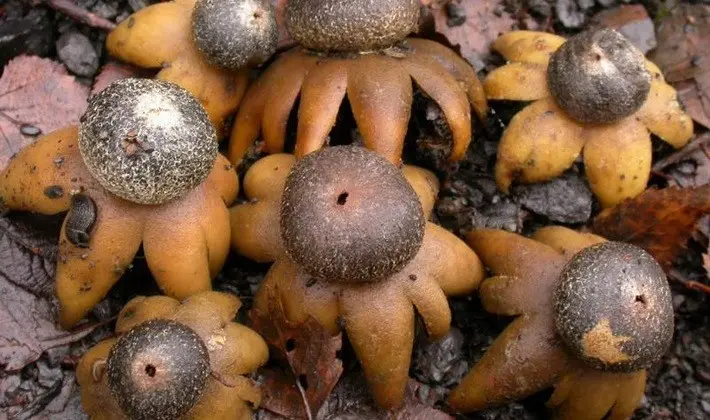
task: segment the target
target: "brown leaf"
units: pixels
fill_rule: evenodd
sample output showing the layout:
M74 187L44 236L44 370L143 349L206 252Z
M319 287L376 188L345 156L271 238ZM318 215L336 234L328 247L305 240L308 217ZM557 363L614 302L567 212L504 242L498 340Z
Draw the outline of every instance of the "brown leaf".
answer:
M650 18L645 7L639 3L632 5L621 5L617 7L602 10L593 17L590 23L589 27L605 27L614 29L620 32L645 54L656 47L657 43L653 21Z
M291 418L307 418L306 410L310 410L311 417L317 412L336 384L343 371L342 362L336 355L342 346L342 333L333 336L313 318L309 317L303 324L295 325L286 320L281 303L275 299L271 299L272 304L268 313L264 314L254 308L251 312L252 327L259 332L280 358L285 359L291 371L287 372L275 370L268 371L264 389L263 407L275 413ZM302 392L298 388L296 381L300 383L307 402L306 406Z
M145 71L126 64L113 61L111 61L105 64L95 79L91 92L92 96L100 92L113 82L124 78L135 77L148 76Z
M682 189L678 188L650 189L633 199L629 199L614 207L606 210L597 216L592 226L594 232L609 239L632 243L648 251L664 268L668 272L673 263L686 246L695 229L699 219L710 212L710 184L699 187Z
M45 350L79 340L90 333L93 328L85 328L73 333L62 331L55 321L52 291L54 266L54 257L56 253L56 238L47 236L33 229L30 225L0 217L0 260L2 264L0 271L0 337L0 363L6 371L16 371L37 360Z
M657 36L658 46L650 57L661 69L670 83L677 89L679 96L689 115L697 122L710 128L710 47L710 7L706 5L681 3L666 11L666 15L657 26Z
M436 31L446 37L451 45L460 47L460 54L471 63L479 63L490 55L490 46L495 39L502 34L511 30L518 22L504 9L503 0L476 1L464 0L451 2L453 7L465 16L465 21L457 26L449 26L449 17L446 7L433 7L431 11L434 18ZM529 25L534 26L532 20Z
M31 143L40 134L78 123L80 117L86 108L89 89L79 84L73 76L68 75L64 67L60 64L48 59L30 56L18 56L7 64L0 80L0 170L4 168L11 157L25 146Z

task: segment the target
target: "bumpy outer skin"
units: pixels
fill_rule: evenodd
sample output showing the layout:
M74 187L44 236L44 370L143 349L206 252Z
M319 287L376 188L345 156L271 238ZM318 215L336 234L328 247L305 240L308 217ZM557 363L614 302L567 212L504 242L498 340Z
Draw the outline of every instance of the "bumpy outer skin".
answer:
M109 389L125 414L136 420L170 420L181 417L189 411L201 397L210 373L210 364L209 353L202 338L187 326L177 322L163 319L147 321L128 331L113 345L107 358L106 369Z
M402 269L419 250L424 234L425 217L417 195L400 170L374 152L358 146L336 146L317 151L301 159L292 169L287 180L282 198L280 223L283 243L289 257L311 275L317 278L354 283L380 280Z
M390 0L384 1L362 0L291 0L286 5L286 26L291 36L300 44L306 48L318 51L351 51L355 52L368 51L388 47L397 42L402 40L409 34L416 31L419 19L420 5L417 0Z
M141 244L150 270L158 284L167 295L180 299L211 288L210 279L218 273L226 258L229 247L229 213L226 206L236 199L238 184L236 173L226 159L219 155L207 180L180 199L158 206L143 206L123 200L109 193L91 176L83 162L78 149L78 132L75 126L47 135L21 151L0 175L0 198L12 210L54 214L69 210L72 193L81 192L92 199L97 209L96 219L92 228L88 248L80 248L68 241L64 226L60 233L56 281L56 291L60 304L60 322L65 327L70 327L84 317L105 295L130 265ZM44 192L48 186L57 186L64 192L59 198L49 198Z
M672 296L662 268L647 252L633 245L617 242L607 242L586 248L574 256L561 273L559 285L555 293L555 324L559 335L574 355L596 369L623 372L630 372L648 368L663 356L670 345L674 330Z
M412 100L412 81L442 109L452 133L450 160L455 161L462 159L471 141L470 109L473 108L479 118L485 121L488 108L481 84L471 66L449 49L433 41L409 38L403 45L399 55L395 56L378 53L359 55L315 55L300 48L290 50L277 59L250 88L238 113L233 127L228 156L234 164L238 164L261 133L267 153L279 153L284 151L288 118L298 97L299 101L295 155L301 157L326 145L330 131L334 125L342 102L346 95L366 147L377 152L399 166L410 117Z
M646 371L641 370L630 373L603 372L589 367L571 355L556 334L554 319L554 294L559 282L558 278L567 261L584 248L604 242L603 238L594 235L579 233L563 227L546 227L536 232L531 239L499 230L479 230L469 234L468 241L494 276L481 283L480 294L484 308L494 314L517 317L500 335L457 387L449 395L449 404L454 410L464 412L477 411L523 398L550 387L556 388L548 403L554 412L554 417L564 420L600 420L608 414L612 420L629 419L641 399L645 388Z
M123 334L135 326L148 320L163 319L176 321L192 329L201 337L208 349L212 375L208 377L206 387L200 399L186 415L180 418L192 420L247 420L251 418L251 408L260 405L261 393L256 384L243 376L253 372L268 361L268 349L266 344L256 332L232 321L241 304L234 295L216 292L205 292L193 296L182 303L164 296L138 297L128 302L119 315L116 326L116 334ZM122 413L108 387L107 378L101 367L116 339L112 338L101 342L89 350L82 358L77 367L77 380L81 388L82 405L91 418L97 420L127 420L126 416Z
M233 71L209 64L193 40L191 17L196 0L178 0L151 5L140 10L121 22L107 37L106 46L109 53L116 58L140 67L161 69L156 76L159 79L173 82L183 87L196 97L204 107L216 129L219 139L224 136L224 120L237 109L248 83L248 70Z
M488 99L533 101L510 121L500 142L495 170L496 182L501 190L508 192L513 182L533 183L545 181L560 175L573 164L582 151L584 158L585 170L592 190L604 207L610 207L645 190L651 169L651 132L676 148L684 146L693 135L693 124L691 118L683 112L677 100L675 90L665 82L659 68L649 61L645 61L646 71L640 73L644 78L651 74L650 89L645 101L634 114L611 124L589 124L579 123L562 109L552 97L548 84L548 64L552 55L565 42L564 38L546 33L526 31L516 31L501 35L492 46L511 63L490 72L483 84ZM578 73L569 73L570 78Z
M548 68L548 80L552 95L560 106L578 122L593 124L606 124L618 121L636 112L646 100L650 87L651 78L646 68L644 55L621 34L612 29L601 29L588 31L577 35L564 44L552 55Z
M189 92L172 83L154 80L127 78L113 83L90 100L86 111L82 117L79 133L79 148L85 164L95 179L110 192L124 199L141 204L160 204L180 197L204 181L210 173L217 154L217 145L215 132L204 109Z
M247 65L257 65L263 63L275 52L278 40L278 31L274 7L269 0L198 0L193 11L192 20L193 38L199 50L203 52L205 58L213 64L234 70L238 70Z
M251 167L245 178L245 191L252 202L232 208L233 243L238 252L261 261L275 261L255 299L255 307L266 312L276 304L283 306L287 319L294 323L305 322L311 315L335 335L344 327L359 359L363 366L375 399L380 406L390 408L401 404L407 379L414 336L414 309L419 313L431 338L436 339L449 331L451 317L446 296L461 295L472 292L485 274L476 254L454 235L433 223L427 223L422 244L416 256L398 272L378 282L362 284L352 284L333 282L328 279L315 280L285 255L277 227L282 193L289 170L296 160L292 155L277 154L266 157ZM430 217L439 185L434 175L420 168L404 167L404 174L419 196L425 217Z

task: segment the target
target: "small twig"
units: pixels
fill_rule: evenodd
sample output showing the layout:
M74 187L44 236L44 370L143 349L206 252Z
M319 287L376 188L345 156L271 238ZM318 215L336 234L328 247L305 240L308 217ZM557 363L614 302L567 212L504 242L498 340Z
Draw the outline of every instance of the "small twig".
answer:
M313 419L310 407L307 398L306 393L300 382L300 381L296 375L295 378L295 382L300 393L302 398L305 410L307 417L308 420L313 420ZM289 361L289 365L291 365L290 359ZM294 373L295 376L295 371ZM292 370L293 371L293 367Z
M73 19L91 27L107 31L111 31L116 27L115 23L103 18L80 7L70 0L31 0L31 3L35 4L45 4L51 8Z
M690 289L695 290L697 290L703 292L707 294L710 294L710 286L704 284L696 281L687 280L689 281L685 281L685 286Z
M674 270L668 273L668 277L684 285L688 289L700 291L707 294L710 294L710 286L704 284L697 281L684 279L681 274Z

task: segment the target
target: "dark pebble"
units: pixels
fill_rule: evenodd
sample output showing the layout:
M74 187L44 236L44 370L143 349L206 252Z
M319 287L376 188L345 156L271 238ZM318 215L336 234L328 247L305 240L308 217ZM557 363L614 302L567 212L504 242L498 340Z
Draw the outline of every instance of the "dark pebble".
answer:
M75 31L68 31L59 38L56 43L57 53L59 57L69 70L80 76L91 77L95 75L99 66L99 58L90 41L87 37L80 33Z
M556 0L555 7L557 17L566 28L579 28L585 23L586 17L584 11L580 10L578 3L573 0Z
M53 29L51 20L47 11L40 9L32 9L24 16L19 16L9 13L12 8L12 2L3 7L8 10L8 14L4 16L0 16L0 68L4 67L12 58L21 54L44 56L51 54L52 50Z
M119 14L118 5L116 2L110 2L98 1L91 10L96 15L109 20L113 19Z
M514 195L522 206L539 215L544 216L555 222L570 224L584 223L590 220L593 200L592 193L587 184L578 173L568 172L563 175L548 182L515 186Z
M128 0L128 4L133 11L135 12L144 8L148 5L147 4L145 0Z
M451 2L446 5L447 22L447 26L452 27L461 26L466 22L466 18L465 9L460 5L456 3Z
M415 349L413 360L414 375L416 379L424 383L432 385L452 386L459 382L467 372L468 367L463 350L464 340L463 336L460 330L453 327L447 336L439 340L430 343L426 340L422 340Z

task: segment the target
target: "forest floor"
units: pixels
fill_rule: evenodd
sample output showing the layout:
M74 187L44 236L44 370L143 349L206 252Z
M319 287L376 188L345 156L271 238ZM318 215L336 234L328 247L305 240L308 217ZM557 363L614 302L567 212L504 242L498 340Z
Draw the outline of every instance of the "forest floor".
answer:
M689 146L677 152L654 140L654 170L650 187L683 188L686 192L707 185L710 180L710 2L616 0L421 0L430 8L421 34L450 44L483 75L502 62L489 45L496 36L512 29L546 30L568 36L598 24L618 28L664 69L693 68L669 78L696 123L696 137ZM73 369L85 350L112 334L112 320L126 301L137 295L159 293L140 257L103 302L92 311L89 322L69 333L59 330L54 321L56 304L51 290L60 218L14 213L0 218L0 419L84 419ZM417 95L405 160L435 171L443 182L434 220L459 235L473 228L492 227L527 234L544 225L563 224L575 228L590 228L600 209L586 183L580 161L560 178L543 184L515 187L509 196L498 190L491 174L501 130L521 105L512 103L492 103L493 112L486 124L478 124L466 160L453 167L444 160L448 135L440 110L422 95ZM64 66L43 62L49 74L33 75L31 68L26 68L31 83L33 77L65 82L72 75L72 86L66 88L74 95L87 95L103 79L136 72L111 62L104 48L106 30L95 23L89 25L59 10L63 2L54 0L0 2L0 68L6 67L0 79L0 170L8 158L40 133L61 127L62 118L48 116L34 125L16 124L9 112L40 91L10 83L10 68L22 75L23 67L38 64L24 60L23 55L40 55ZM412 379L405 407L397 413L383 413L373 408L360 369L345 341L342 354L343 376L316 416L319 419L548 419L545 402L551 393L546 391L525 400L467 416L449 414L442 401L510 320L483 311L477 295L450 300L454 325L448 338L431 344L419 333L410 372ZM690 241L672 245L682 247L669 270L676 324L673 344L663 359L650 370L646 395L633 418L691 420L710 418L710 296L708 294L710 217L700 218L689 233ZM237 293L248 308L268 268L232 254L215 282L215 289ZM109 22L118 22L150 3L148 0L75 0L79 10L89 11ZM336 128L348 141L359 139L346 105ZM255 416L263 419L280 417L266 404ZM263 373L254 378L261 383L270 380ZM252 163L260 150L252 151ZM281 45L290 43L284 35ZM248 164L239 169L242 176Z

